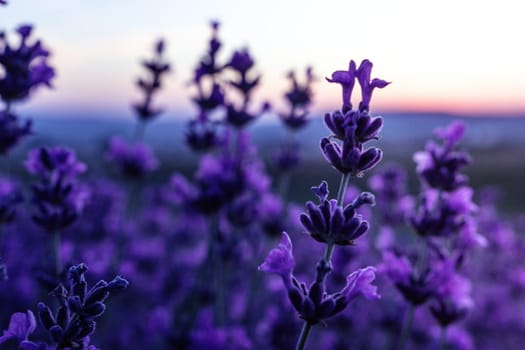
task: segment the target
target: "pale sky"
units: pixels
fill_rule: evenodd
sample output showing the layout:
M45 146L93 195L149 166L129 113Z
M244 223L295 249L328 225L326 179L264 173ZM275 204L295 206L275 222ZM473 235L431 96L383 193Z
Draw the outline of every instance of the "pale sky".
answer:
M175 68L157 101L173 115L192 112L187 83L210 38L209 21L216 18L222 23L220 36L224 44L221 57L225 60L229 58L233 49L248 47L255 58L257 70L264 74L262 84L255 94L257 100L269 99L279 107L283 106L282 94L289 86L284 74L292 68L300 70L311 64L319 77L330 76L332 71L346 68L351 58L358 62L367 57L374 63L373 76L392 81L391 85L373 95L372 108L379 111L432 111L471 114L525 114L525 24L522 0L485 1L481 0L363 0L357 1L267 0L263 1L243 0L9 0L9 6L0 8L0 29L9 31L23 22L36 25L36 33L53 52L52 61L58 72L53 91L39 93L26 107L34 113L43 110L91 109L124 115L130 111L129 104L139 96L133 82L142 73L138 60L149 56L153 42L161 36L167 39L167 52ZM315 112L330 111L340 106L338 88L320 79L315 86Z

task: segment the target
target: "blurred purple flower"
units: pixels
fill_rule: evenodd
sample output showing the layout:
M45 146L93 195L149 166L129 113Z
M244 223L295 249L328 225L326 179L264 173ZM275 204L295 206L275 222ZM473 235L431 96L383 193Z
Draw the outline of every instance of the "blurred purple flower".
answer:
M25 313L14 313L11 317L8 329L3 331L3 334L0 338L0 344L6 343L8 341L12 339L19 341L27 340L29 335L33 333L36 329L36 320L34 314L29 310Z
M59 146L57 147L45 147L35 148L30 151L27 160L23 163L30 174L36 175L55 182L58 178L72 178L86 171L86 165L78 160L74 151Z
M163 53L165 49L165 42L163 39L159 39L155 44L154 49L155 56L151 59L142 62L142 64L149 74L148 79L141 78L137 80L137 85L144 94L144 98L142 102L133 104L133 107L137 114L140 121L147 122L162 113L162 110L153 108L152 105L153 96L161 87L161 80L164 75L170 71L170 64L165 62L163 57Z
M39 176L41 180L32 186L33 196L33 201L36 205L37 211L32 218L34 222L50 232L62 229L70 225L76 220L83 209L89 196L89 192L87 188L76 183L76 176L86 170L85 164L76 159L76 155L73 151L60 147L56 147L50 148L42 147L31 150L28 155L28 159L24 163L29 173Z
M0 178L0 225L6 224L10 222L14 219L15 215L16 205L23 201L23 197L21 192L13 182L6 178Z
M134 179L142 178L142 177L158 168L159 164L158 160L155 156L152 148L148 145L142 142L138 142L128 143L120 137L113 137L110 141L108 150L106 154L106 159L116 167L122 175Z
M22 126L19 122L17 116L13 114L8 111L0 111L0 154L4 155L8 153L20 140L31 133L31 121L26 121Z
M0 36L0 64L3 68L4 73L0 81L0 97L9 104L9 103L27 98L32 91L43 85L51 87L51 81L55 74L54 69L48 65L47 59L48 59L50 52L44 49L40 39L29 45L28 41L33 29L31 25L21 25L16 30L21 38L19 48L13 48L8 42L4 34Z

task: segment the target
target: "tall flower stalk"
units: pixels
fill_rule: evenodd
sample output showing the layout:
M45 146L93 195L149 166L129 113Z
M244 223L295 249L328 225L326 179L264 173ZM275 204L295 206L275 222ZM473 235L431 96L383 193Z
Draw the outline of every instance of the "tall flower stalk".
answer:
M358 212L360 206L376 204L372 193L363 192L347 205L343 203L350 178L363 175L365 171L374 167L382 159L382 151L375 147L364 148L367 142L377 138L382 125L382 118L369 116L369 105L373 89L388 86L386 81L378 79L369 80L372 67L371 61L364 60L357 69L354 61L350 61L348 70L334 72L331 78L326 78L330 82L340 84L342 88L342 109L325 115L325 123L333 134L320 140L323 155L332 166L341 173L341 180L336 199L329 199L328 184L324 181L312 190L319 200L318 205L310 201L306 204L307 211L300 215L300 220L307 233L315 240L325 245L324 254L317 264L315 280L309 286L297 280L293 274L295 263L292 252L292 241L285 231L278 247L271 251L259 269L266 272L279 275L282 279L290 301L304 323L296 344L296 350L305 349L311 329L314 325L340 313L360 295L368 299L378 299L377 287L371 283L375 278L375 268L371 266L359 269L346 277L346 284L339 292L327 293L326 280L333 269L332 258L336 245L347 246L357 245L356 240L368 232L369 224ZM356 78L360 85L362 92L362 99L358 109L352 110L351 97Z

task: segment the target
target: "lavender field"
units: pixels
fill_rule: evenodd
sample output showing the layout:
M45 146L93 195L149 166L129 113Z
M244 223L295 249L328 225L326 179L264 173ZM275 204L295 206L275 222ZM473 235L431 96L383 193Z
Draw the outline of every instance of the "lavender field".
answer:
M152 37L150 49L136 59L141 72L134 82L139 99L132 98L128 116L71 107L61 115L45 110L27 112L26 105L44 91L51 90L60 68L52 65L52 52L34 25L0 28L0 341L0 349L48 350L145 349L217 350L318 349L430 349L522 349L525 342L525 242L523 134L525 119L519 117L471 116L427 112L374 112L374 97L387 93L392 83L388 77L377 78L372 61L340 57L342 64L324 73L313 67L292 68L283 78L279 102L257 97L265 78L256 56L246 47L225 51L221 22L211 21L190 81L185 85L193 113L182 113L163 108L158 101L169 77L179 74L168 54L170 40ZM336 104L321 114L314 109L318 90L338 88ZM10 11L6 0L0 0L0 11Z

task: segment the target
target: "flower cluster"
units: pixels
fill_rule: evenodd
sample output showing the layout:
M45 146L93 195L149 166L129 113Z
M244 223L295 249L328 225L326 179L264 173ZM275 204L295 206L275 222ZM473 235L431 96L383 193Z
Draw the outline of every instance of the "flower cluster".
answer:
M328 82L340 84L342 88L342 109L333 113L325 115L325 123L333 134L332 138L322 138L321 143L321 148L325 157L333 167L342 173L354 176L361 176L363 172L374 167L382 159L382 151L377 147L364 148L364 143L377 138L383 123L381 117L370 117L369 112L369 105L372 93L375 88L382 88L389 84L385 81L375 78L370 81L372 63L364 59L357 70L354 60L351 60L347 71L337 71L333 73L331 78L327 78ZM358 110L352 110L351 97L356 78L361 87L363 97ZM338 144L335 140L340 140L342 144Z
M61 284L52 291L51 295L57 298L59 305L55 313L48 306L42 302L38 304L38 314L40 322L50 338L52 345L44 342L33 342L27 338L36 331L37 325L33 312L29 310L25 313L13 313L8 328L0 338L0 344L16 343L21 349L36 350L66 349L91 350L96 350L95 346L90 344L90 337L95 332L97 319L101 317L107 309L105 303L109 296L128 287L128 281L119 276L108 282L101 280L89 289L85 276L88 269L85 263L69 267L68 276L68 286Z
M33 29L32 25L22 25L17 28L16 32L20 37L20 43L18 47L12 47L8 41L4 32L0 33L0 65L2 66L4 73L0 80L0 96L2 100L9 104L13 102L19 101L27 98L31 92L40 86L44 85L50 87L51 81L55 74L54 70L48 63L49 51L44 48L40 40L33 41L32 43L30 39Z
M161 80L164 75L170 71L170 64L164 61L163 54L165 50L165 43L162 38L155 43L155 49L154 51L155 55L152 59L143 61L142 64L149 76L148 78L139 78L137 81L137 85L144 95L144 98L142 102L134 104L133 107L139 119L144 122L147 122L162 113L162 110L153 108L152 105L153 98L156 92L158 92L161 87Z
M37 210L33 217L33 221L50 233L59 231L69 226L76 220L83 209L89 194L86 188L76 183L76 177L86 170L86 165L77 160L75 153L67 148L57 147L42 147L31 150L25 163L26 168L28 172L38 177L40 181L33 185L33 201Z
M108 161L113 166L118 169L119 173L125 177L132 179L139 179L143 177L147 174L157 169L159 163L153 152L152 148L145 143L138 141L131 143L126 143L126 141L119 137L113 137L110 141L106 157Z
M381 158L382 152L374 147L363 152L363 143L377 138L383 121L380 117L372 118L367 111L373 87L384 87L388 83L377 79L370 82L370 72L372 64L365 59L356 73L355 64L352 60L348 71L336 71L328 81L341 84L343 92L343 110L326 116L325 121L328 128L334 133L334 137L343 142L343 155L335 142L325 138L320 142L323 153L330 163L342 173L342 177L337 198L329 200L328 185L324 180L320 186L311 188L320 200L318 206L311 201L306 204L307 212L300 215L300 220L307 233L315 240L325 244L325 254L317 265L317 273L314 281L308 288L305 283L301 283L292 275L295 263L292 253L292 244L289 236L285 232L278 247L271 251L259 269L271 273L281 276L291 303L304 321L303 329L297 342L296 349L304 349L311 326L340 313L358 296L363 296L369 299L379 299L377 289L372 283L375 278L375 268L371 266L359 269L347 276L345 287L336 293L327 293L326 279L333 269L332 256L336 245L355 245L355 241L369 231L369 225L356 210L365 204L374 205L376 200L371 193L363 192L344 207L349 177L361 175L363 171L372 168ZM364 92L360 110L352 112L350 102L351 92L356 76ZM290 101L303 102L300 95L289 95Z

